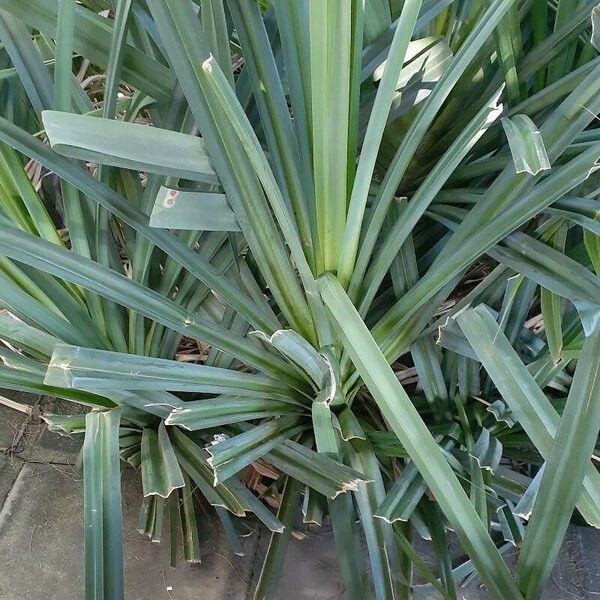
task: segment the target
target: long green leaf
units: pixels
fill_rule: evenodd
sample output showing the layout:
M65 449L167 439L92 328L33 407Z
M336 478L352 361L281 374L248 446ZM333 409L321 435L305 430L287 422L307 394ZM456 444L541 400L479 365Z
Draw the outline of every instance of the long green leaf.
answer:
M150 289L94 262L59 248L55 245L36 238L0 224L2 235L0 239L0 253L17 258L23 262L77 284L117 303L128 307L184 335L195 336L210 344L232 353L240 358L246 354L250 363L254 363L253 355L258 361L257 368L265 368L268 373L274 368L283 382L291 378L299 382L299 378L290 372L288 364L274 356L258 349L248 342L235 337L206 321L202 322L197 316Z
M359 243L360 234L371 180L389 111L397 86L399 76L422 2L421 0L412 0L404 3L401 15L395 31L382 77L378 87L377 94L369 120L350 197L343 241L344 250L341 254L338 275L343 284L347 286L350 280Z
M320 291L358 371L374 397L383 415L406 449L433 493L443 512L476 566L481 579L486 585L491 596L495 598L522 598L488 533L434 439L409 399L376 343L335 277L326 274L318 280Z
M322 2L318 0L309 0L309 27L311 76L312 150L315 196L315 236L317 272L336 271L342 253L348 190L348 174L347 169L350 98L352 21L352 2Z
M86 417L86 432L83 453L84 487L84 519L86 570L85 585L85 600L104 600L108 598L120 600L124 597L123 582L122 516L121 501L121 481L118 434L121 415L119 409L105 412L91 411Z
M516 115L511 118L503 118L502 122L508 141L517 174L524 171L534 175L541 171L550 169L550 164L542 138L534 123L525 115Z
M286 396L291 391L285 384L261 375L240 372L233 370L136 355L119 353L58 344L54 349L53 355L48 367L45 383L50 385L88 389L146 389L180 391L191 391L217 394L221 393L244 394L251 396Z
M586 340L580 354L569 395L545 467L517 565L517 577L520 587L528 598L538 597L546 583L559 552L561 543L569 523L575 503L580 493L582 482L600 431L600 404L597 400L600 389L600 327L597 327Z
M533 376L523 364L505 336L490 313L481 306L464 312L458 317L458 321L467 338L513 414L544 458L549 457L555 435L559 426L559 414L537 384ZM600 475L592 464L588 462L585 473L584 486L579 497L577 506L587 521L596 527L600 526Z
M186 402L184 406L178 407L171 412L165 422L168 425L177 425L185 429L192 430L208 429L228 424L297 412L301 412L301 408L291 403L269 398L256 398L228 396L219 396L218 398Z

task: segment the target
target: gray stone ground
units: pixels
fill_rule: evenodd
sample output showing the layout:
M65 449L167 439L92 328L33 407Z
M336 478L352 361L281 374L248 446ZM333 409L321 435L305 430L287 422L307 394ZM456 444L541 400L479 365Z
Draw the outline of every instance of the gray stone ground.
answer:
M82 483L74 466L80 442L49 433L35 414L31 417L0 405L0 554L2 561L0 572L0 600L82 600L83 594ZM136 476L123 477L126 599L131 600L250 600L268 540L267 533L258 531L245 540L245 557L238 557L231 552L224 537L216 527L203 543L201 565L190 566L182 561L176 570L168 567L168 547L164 544L153 544L135 530L140 499L140 483ZM337 570L335 550L331 533L324 531L300 541L294 540L287 558L284 577L277 597L286 600L343 600L343 587ZM600 533L586 528L571 527L544 599L557 600L600 597ZM52 400L5 392L4 395L44 410L52 410ZM459 591L459 598L470 600L484 599L488 596L473 582ZM434 598L438 596L422 594L420 598Z

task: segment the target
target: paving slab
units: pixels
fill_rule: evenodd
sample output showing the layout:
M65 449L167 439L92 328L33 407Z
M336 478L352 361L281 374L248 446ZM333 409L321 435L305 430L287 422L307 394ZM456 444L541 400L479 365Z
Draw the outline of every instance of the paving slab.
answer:
M0 509L4 504L5 500L13 486L16 479L25 463L17 457L0 454Z
M30 418L27 414L4 405L0 403L0 452L4 453L9 452L13 452L19 448L19 443L25 431ZM7 390L2 390L1 395L20 404L24 404L32 406L37 406L40 396Z
M41 463L49 463L71 465L75 465L77 461L83 442L83 434L67 435L61 435L48 431L43 422L39 422L32 426L28 427L26 434L27 438L22 445L22 449L19 453L19 457L28 462Z
M343 590L343 583L338 569L335 544L332 532L326 530L322 533L314 533L301 540L292 537L284 564L282 577L277 592L277 598L288 600L340 600L344 599ZM255 559L252 592L259 578L260 572L267 548L269 537L268 532L262 532L260 538Z
M600 532L592 528L579 528L578 532L580 541L581 553L581 562L583 573L583 591L590 597L600 598Z
M24 464L0 513L0 553L3 562L0 574L0 600L80 600L83 596L83 555L82 483L77 472L71 466L44 464ZM140 482L132 471L124 476L124 560L126 595L127 600L244 600L250 578L250 566L254 540L247 540L249 556L243 559L232 554L222 534L215 530L209 541L203 543L203 562L198 566L189 566L183 560L176 570L169 567L168 544L153 544L135 530L140 500Z
M588 544L582 544L581 536L583 531L591 531L600 545L600 531L593 529L571 525L568 530L560 550L559 556L554 567L547 585L540 600L564 600L568 598L578 599L598 598L600 588L596 589L595 595L586 595L584 575L586 561L581 550ZM478 578L474 577L465 584L457 589L458 597L462 600L486 600L490 597ZM419 540L418 547L429 566L435 571L435 561L430 543ZM517 549L510 549L502 555L512 573L516 573L516 565L518 554ZM600 553L586 557L590 564L600 567ZM440 597L434 593L420 594L416 597L429 600ZM451 535L452 542L450 546L452 555L455 556L459 546Z
M332 534L328 533L312 535L303 540L292 539L277 597L287 600L341 600L345 599L343 583L338 573L335 545ZM560 600L573 599L596 600L600 595L600 532L592 528L571 526L568 531L559 556L546 589L542 595L542 600ZM457 596L462 600L489 600L489 595L476 577L457 589ZM435 560L430 543L419 539L416 543L419 552L430 567L435 571ZM258 578L268 535L260 541L256 559L254 584ZM434 591L414 592L414 600L439 600L439 594ZM516 551L510 551L503 556L512 570L516 564ZM451 549L457 547L451 543Z
M66 401L15 392L3 392L4 396L19 403L31 405L35 408L34 413L29 415L4 405L0 404L0 452L21 458L27 462L34 462L75 464L83 442L83 435L75 435L71 436L61 435L48 431L46 424L40 417L40 413L70 414L86 408Z

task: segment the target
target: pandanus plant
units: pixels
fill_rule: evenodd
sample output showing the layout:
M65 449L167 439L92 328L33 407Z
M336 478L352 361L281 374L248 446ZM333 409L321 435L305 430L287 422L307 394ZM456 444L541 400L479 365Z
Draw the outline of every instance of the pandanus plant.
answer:
M273 532L254 597L276 598L283 559L293 530L331 523L347 599L408 598L417 590L455 599L458 585L476 575L494 599L538 598L545 586L570 519L600 527L600 476L595 448L600 426L600 189L596 172L600 155L600 72L598 10L587 0L29 0L1 0L0 5L0 304L0 386L61 397L90 408L85 414L43 415L52 429L67 435L83 431L86 599L123 598L120 480L124 460L142 471L140 530L198 562L199 507L211 505L235 551L240 551L240 524L259 521ZM414 547L419 536L431 540L436 565L430 568ZM449 535L457 539L463 558L449 554ZM509 571L504 557L517 546L519 558Z

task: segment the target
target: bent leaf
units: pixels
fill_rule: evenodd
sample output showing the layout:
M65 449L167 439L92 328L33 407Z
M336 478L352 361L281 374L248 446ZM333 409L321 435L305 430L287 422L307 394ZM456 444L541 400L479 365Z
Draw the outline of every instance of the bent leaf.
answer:
M207 231L240 231L233 212L227 202L225 194L182 190L161 187L156 199L150 218L149 225L156 228Z
M218 178L212 167L203 142L201 138L172 131L133 123L54 111L44 111L41 116L52 148L63 156L108 165L184 178L207 183L218 183Z
M502 125L506 134L515 167L517 173L525 172L535 175L541 171L550 169L550 163L542 137L539 131L531 119L525 115L519 114L509 118L506 117L501 119Z

